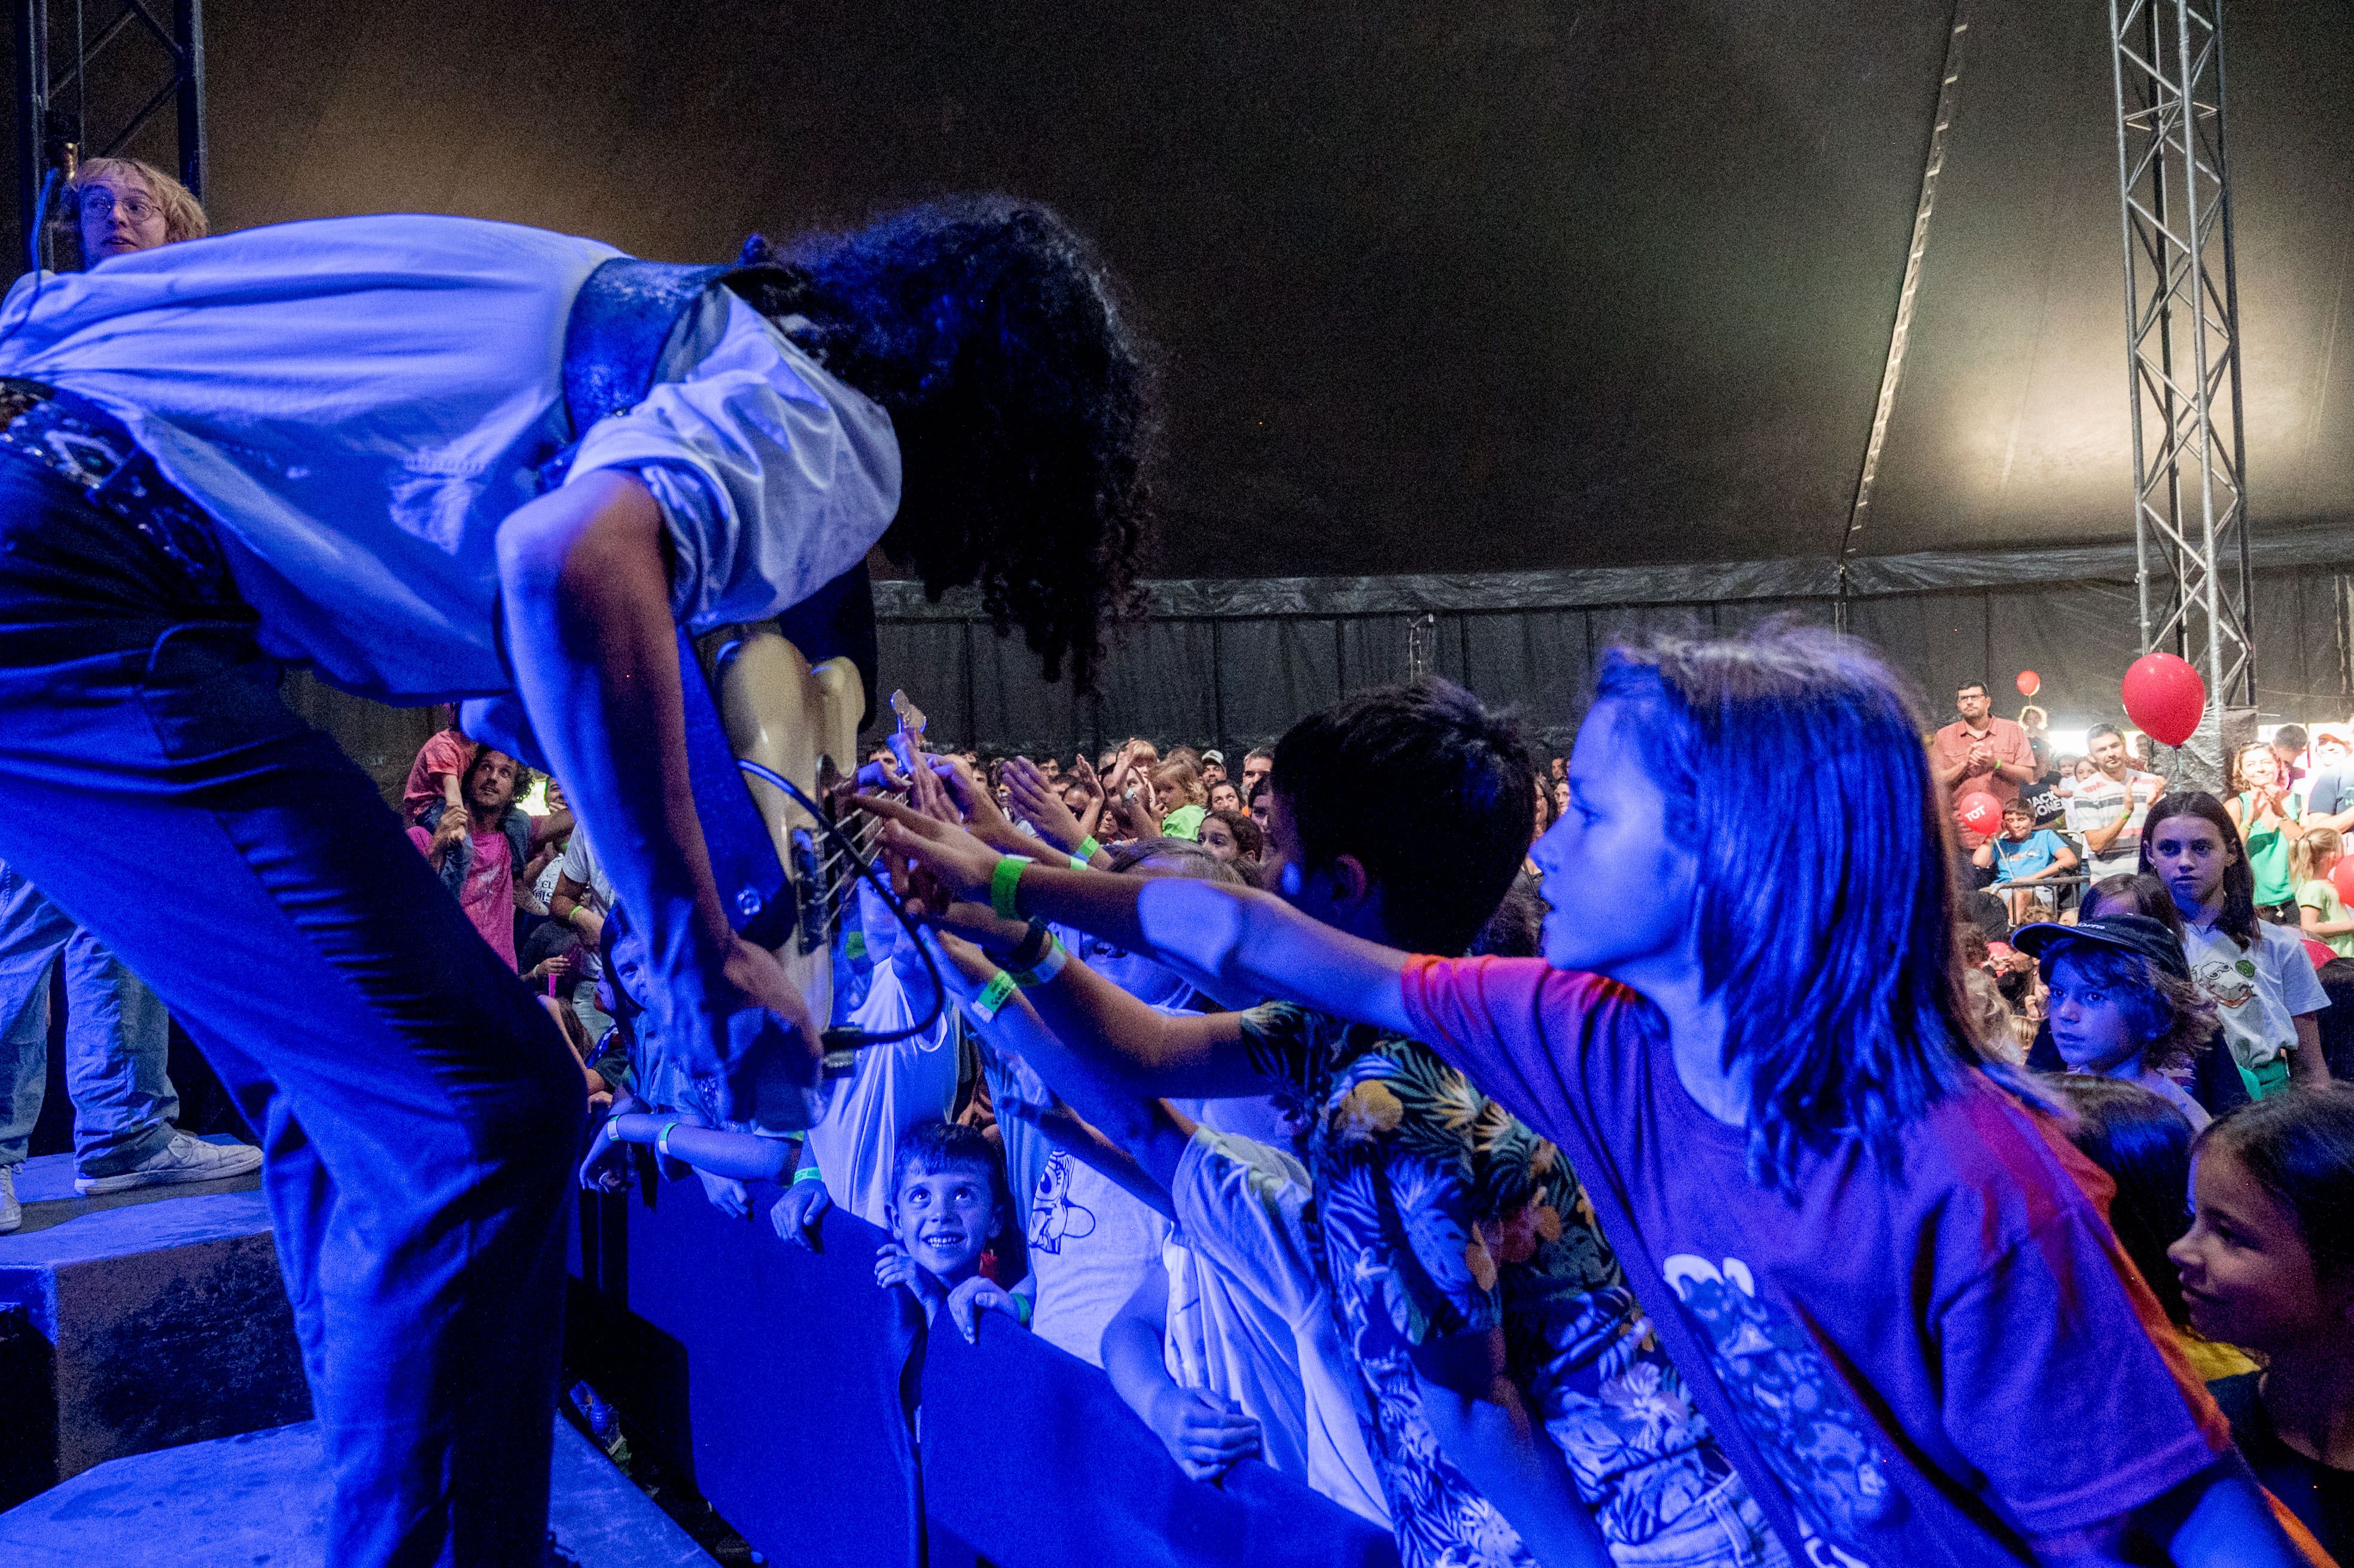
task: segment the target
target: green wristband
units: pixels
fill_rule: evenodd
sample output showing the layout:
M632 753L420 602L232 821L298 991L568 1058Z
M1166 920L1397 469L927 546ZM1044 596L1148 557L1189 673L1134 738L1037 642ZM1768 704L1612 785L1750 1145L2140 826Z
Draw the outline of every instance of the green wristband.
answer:
M994 973L972 1003L972 1012L984 1023L993 1021L1016 988L1014 978L1002 969Z
M1007 1295L1013 1308L1018 1321L1026 1329L1031 1324L1033 1309L1030 1298L1017 1292L1008 1291Z
M1092 834L1084 839L1074 853L1074 860L1084 867L1086 863L1091 863L1094 857L1101 852L1102 846Z
M674 1158L668 1147L668 1140L673 1132L683 1123L681 1119L673 1119L665 1124L659 1132L655 1140L655 1146L659 1153L665 1158Z
M797 1170L790 1184L794 1186L811 1182L822 1182L823 1179L822 1171L816 1166L804 1166Z
M1029 856L1005 855L1000 859L991 874L990 885L990 897L991 907L1000 917L1008 920L1019 920L1023 918L1018 910L1018 883L1023 868L1033 863Z

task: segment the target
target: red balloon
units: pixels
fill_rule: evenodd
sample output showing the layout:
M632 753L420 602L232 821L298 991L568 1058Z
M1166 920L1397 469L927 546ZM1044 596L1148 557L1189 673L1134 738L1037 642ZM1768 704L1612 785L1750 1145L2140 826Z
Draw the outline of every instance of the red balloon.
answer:
M2032 698L2040 689L2040 676L2036 672L2030 670L2021 672L2017 677L2016 683L2017 688L2022 696Z
M2172 653L2154 652L2142 656L2128 668L2121 685L2122 702L2131 722L2161 744L2177 747L2191 737L2203 714L2207 693L2198 672L2188 662Z
M2340 900L2350 906L2354 906L2354 856L2340 858L2329 874L2329 879L2338 892Z
M1995 797L1984 791L1974 791L1960 798L1956 804L1956 819L1961 827L1982 837L1990 837L1999 831L2001 823L2001 804Z

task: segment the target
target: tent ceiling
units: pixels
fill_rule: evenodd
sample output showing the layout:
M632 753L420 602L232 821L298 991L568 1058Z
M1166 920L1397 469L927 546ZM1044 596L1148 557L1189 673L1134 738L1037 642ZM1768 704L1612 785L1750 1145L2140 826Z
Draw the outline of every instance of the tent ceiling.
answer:
M657 258L723 257L748 229L853 221L876 207L955 188L998 187L1054 201L1099 238L1169 357L1168 575L1214 577L1531 569L1829 554L1839 546L1885 352L1946 30L1947 5L1914 0L1633 0L1197 4L575 4L212 0L207 13L217 219L226 228L343 211L447 209L580 230ZM1866 550L1874 553L2120 536L2128 532L2122 285L2105 9L2096 0L1974 0L1963 90ZM2253 513L2261 524L2354 520L2354 354L2339 343L2354 262L2354 14L2342 0L2234 5L2229 55Z

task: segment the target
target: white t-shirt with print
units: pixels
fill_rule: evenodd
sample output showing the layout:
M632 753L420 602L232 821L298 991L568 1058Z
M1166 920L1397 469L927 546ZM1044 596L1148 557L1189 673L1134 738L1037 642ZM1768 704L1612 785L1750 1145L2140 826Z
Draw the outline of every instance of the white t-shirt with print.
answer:
M2260 919L2258 942L2247 948L2218 927L2185 921L2183 945L2195 983L2217 1006L2224 1034L2240 1066L2253 1069L2270 1064L2298 1044L2294 1019L2326 1009L2330 1003L2297 931Z
M1159 1266L1170 1227L1166 1220L1059 1145L1049 1145L1029 1199L1026 1241L1036 1295L1032 1328L1039 1337L1099 1368L1103 1329L1140 1286L1148 1269Z
M1209 1388L1235 1401L1261 1425L1267 1463L1385 1530L1391 1523L1360 1420L1358 1378L1341 1352L1326 1294L1313 1265L1304 1215L1312 1202L1310 1177L1296 1159L1272 1146L1199 1128L1180 1161L1171 1192L1179 1224L1164 1255L1171 1277L1165 1364L1181 1386Z

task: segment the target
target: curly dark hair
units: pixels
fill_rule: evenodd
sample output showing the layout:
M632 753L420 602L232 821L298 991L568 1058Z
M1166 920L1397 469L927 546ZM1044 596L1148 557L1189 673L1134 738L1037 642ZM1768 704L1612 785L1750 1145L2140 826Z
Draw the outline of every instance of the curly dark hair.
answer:
M803 349L891 414L904 464L901 507L880 544L889 558L916 569L935 601L949 588L972 583L1000 635L1020 625L1050 682L1068 664L1076 687L1091 692L1102 668L1107 630L1141 613L1137 578L1150 529L1150 459L1158 437L1150 353L1120 308L1114 284L1086 240L1049 207L1000 196L969 196L893 212L852 235L807 237L779 248L755 235L745 246L745 263L777 268L781 277L748 289L746 296Z

